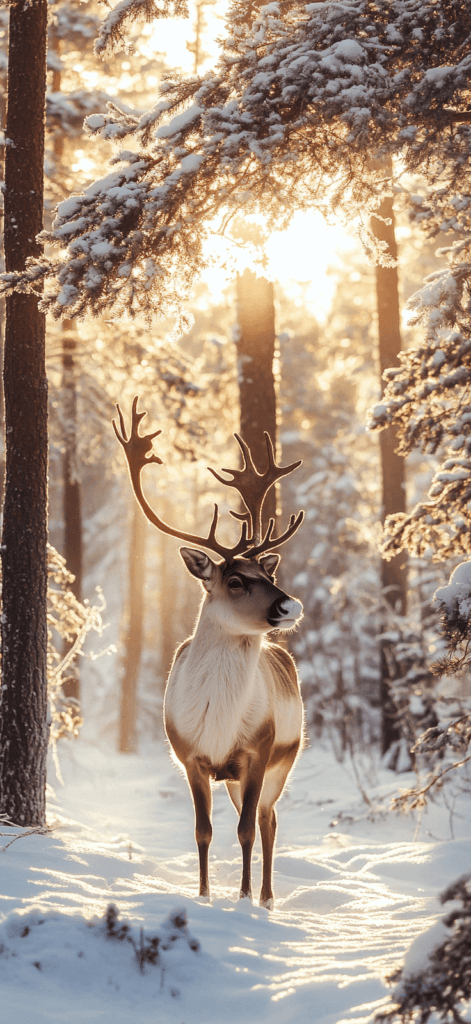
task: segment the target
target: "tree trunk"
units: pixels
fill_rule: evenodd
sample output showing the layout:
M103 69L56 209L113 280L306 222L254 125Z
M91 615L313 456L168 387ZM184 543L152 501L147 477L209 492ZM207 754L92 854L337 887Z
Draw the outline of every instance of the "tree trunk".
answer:
M144 591L145 581L145 553L146 521L137 503L133 502L129 559L128 622L124 648L124 667L121 688L119 747L120 752L135 753L137 748L136 725L136 697L143 642Z
M240 396L240 434L249 446L257 469L263 473L267 467L267 456L264 431L268 431L276 450L277 428L276 403L276 388L274 372L275 342L275 322L273 284L262 278L257 278L253 272L246 270L237 279L238 324L239 334L237 339L239 392ZM268 492L263 511L263 527L267 527L269 518L276 518L277 506L277 495L274 487Z
M64 452L62 461L63 495L63 514L64 528L63 551L67 569L74 575L75 579L70 588L77 599L82 602L83 559L81 493L77 459L77 408L75 362L76 339L73 334L74 324L69 320L64 320L62 326L62 381L64 436ZM79 661L76 657L70 668L70 674L63 682L63 696L80 700L80 682ZM54 131L53 146L56 179L61 179L63 171L64 137L59 128ZM61 92L61 72L59 68L54 68L52 76L52 85L54 93ZM50 43L58 58L60 57L60 41L56 34L52 25L50 31ZM64 640L62 653L66 656L70 648L70 642Z
M397 267L389 268L376 266L376 285L378 320L379 356L382 392L385 386L382 375L386 368L398 364L398 355L401 349L400 321ZM403 457L396 454L397 438L394 430L390 428L380 433L380 448L382 475L382 520L392 513L405 511L406 501L405 463ZM381 586L387 602L403 616L407 609L407 557L404 552L389 561L381 560ZM381 742L383 754L401 736L397 723L395 708L390 696L389 687L390 676L383 642L381 648L381 668L380 697L382 712L382 731ZM375 218L372 219L372 230L376 237L387 242L390 254L397 259L393 198L386 198L379 208L380 215L392 221L389 225Z
M165 686L177 644L175 633L175 620L178 591L176 583L175 558L177 553L170 537L160 532L158 536L160 569L159 604L160 650L161 669L163 680ZM169 501L162 497L160 497L162 519L167 522L173 522L172 507Z
M39 311L37 295L17 293L6 299L4 382L6 438L6 469L2 547L2 677L0 731L0 811L19 825L42 825L45 819L46 758L48 741L47 702L47 384L45 368L45 315ZM35 239L42 228L47 26L48 0L35 0L29 5L11 4L10 23L5 172L5 258L7 271L24 269L27 257L40 255L42 249Z
M4 440L5 436L4 423L4 404L3 387L0 387L0 435L1 439L0 466L0 493L3 499L5 481L5 461ZM0 366L3 367L4 353L5 309L5 302L2 296L0 300ZM4 167L5 155L4 135L0 143L0 176L3 181L5 177L5 169ZM0 124L6 125L6 94L4 93L0 98ZM1 242L2 248L4 243L3 236Z
M67 569L75 576L70 588L78 600L82 601L83 559L81 493L77 461L77 404L74 354L76 346L75 338L65 332L68 325L66 320L64 324L62 362L62 376L63 414L65 426L63 465L63 509L64 531L63 552ZM63 683L64 696L80 700L80 679L78 662L75 658L69 677ZM64 655L68 652L71 643L64 642Z

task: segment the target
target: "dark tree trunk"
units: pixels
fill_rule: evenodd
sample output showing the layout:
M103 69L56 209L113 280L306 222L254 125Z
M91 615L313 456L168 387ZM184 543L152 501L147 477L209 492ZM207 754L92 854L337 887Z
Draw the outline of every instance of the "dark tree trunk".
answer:
M397 267L387 268L376 266L376 273L380 374L388 367L398 365L398 355L401 349L401 341ZM405 463L403 458L396 454L397 438L394 430L390 429L380 432L380 448L382 475L382 520L392 513L405 511L406 505ZM381 585L386 598L390 605L401 614L405 614L407 609L407 557L404 552L389 561L381 560ZM382 751L384 754L400 735L389 690L390 675L383 642L381 648L381 669L380 696L382 712ZM393 198L386 198L379 208L380 215L392 221L389 225L375 218L372 219L372 229L376 237L387 242L391 256L397 259L393 202ZM382 392L386 384L382 380Z
M46 760L48 739L47 706L47 384L45 369L45 317L38 309L38 298L32 294L15 294L6 300L4 380L6 442L6 469L2 547L2 678L0 732L0 811L21 826L45 823ZM5 172L5 257L7 270L22 270L28 257L41 255L41 248L35 237L42 228L47 26L48 0L35 0L30 5L14 4L10 7L10 23Z
M253 272L246 270L237 279L238 324L239 332L237 343L240 404L240 433L251 449L256 467L263 473L267 467L267 457L264 430L269 433L276 449L277 428L276 405L276 386L274 372L275 342L275 324L273 284L262 278L257 278ZM263 525L267 527L269 518L276 518L277 500L276 489L272 488L268 493L264 508Z
M1 438L0 467L0 493L3 499L5 481L5 466L4 443L5 432L4 427L4 408L3 387L0 387L0 434ZM5 309L5 303L3 297L0 300L0 366L3 367L4 351ZM0 123L5 126L6 120L6 94L0 95ZM4 181L5 173L4 165L5 153L4 136L0 144L0 176ZM0 243L3 248L3 236Z
M136 697L143 642L144 591L145 581L145 553L146 521L137 503L133 502L129 559L128 620L124 648L124 664L121 688L119 747L120 752L133 753L137 750L136 722Z
M63 415L65 426L63 465L63 486L64 556L67 568L75 577L70 588L78 600L82 601L83 559L81 493L77 461L77 403L74 353L76 345L75 337L65 332L67 321L64 325L62 363L63 373L62 377ZM76 658L69 676L63 683L64 696L80 700L80 680L78 663ZM64 646L64 654L68 651L70 644L66 642Z
M63 387L65 398L66 433L63 460L63 504L64 526L64 555L68 570L76 577L70 588L78 600L82 600L83 560L81 498L77 464L76 408L75 370L73 353L75 346L74 339L64 339L63 356Z

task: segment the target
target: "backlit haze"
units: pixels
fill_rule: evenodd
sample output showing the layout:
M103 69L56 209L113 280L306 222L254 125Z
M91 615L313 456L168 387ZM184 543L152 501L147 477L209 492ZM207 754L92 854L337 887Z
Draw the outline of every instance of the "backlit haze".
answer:
M266 244L267 266L253 264L253 251L233 244L217 236L211 236L206 255L218 254L229 263L230 269L214 267L204 273L203 278L213 298L218 298L238 271L242 272L247 266L279 283L286 297L300 303L322 323L329 312L335 289L335 277L330 273L346 253L360 248L358 238L341 224L328 225L318 212L301 213L297 211L286 231L273 233ZM196 8L194 3L189 5L191 14L189 19L163 19L148 25L141 25L136 44L141 54L148 59L151 68L154 61L161 65L162 59L168 69L175 69L184 74L195 74L195 55L187 47L195 42ZM200 36L198 72L203 73L215 66L218 54L217 39L223 35L225 2L204 6L204 26ZM134 85L130 62L123 53L120 78L108 81L107 90L110 95L123 96ZM71 170L83 172L93 180L96 175L94 147L76 152L76 161ZM81 64L75 67L90 88L99 86L99 73L86 69ZM159 70L156 65L155 73L151 70L145 82L149 95L157 97Z

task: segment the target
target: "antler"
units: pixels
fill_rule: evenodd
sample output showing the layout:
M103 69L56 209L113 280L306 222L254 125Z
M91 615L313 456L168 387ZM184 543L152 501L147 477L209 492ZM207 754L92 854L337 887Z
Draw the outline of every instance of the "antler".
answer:
M200 537L173 528L159 518L148 503L143 493L140 478L142 468L151 463L162 464L162 460L153 452L152 440L160 434L161 429L141 437L138 426L147 413L137 411L138 395L133 400L132 410L131 431L128 439L121 409L117 404L120 427L119 431L115 420L112 421L115 433L125 452L135 496L147 519L162 532L214 552L230 562L237 554L252 558L287 541L298 529L304 517L304 512L300 512L297 516L291 515L288 529L278 538L273 538L274 520L270 520L265 536L261 538L261 514L264 500L269 489L279 478L290 473L300 465L300 460L288 467L279 467L275 464L273 446L269 435L265 433L268 456L268 468L264 474L260 474L254 465L249 448L239 435L235 435L244 456L243 470L222 469L234 478L229 482L214 471L210 470L219 481L238 490L248 511L244 513L230 513L242 523L239 540L234 547L228 548L217 542L216 533L219 517L219 509L216 503L208 537ZM250 524L251 536L247 536Z
M268 492L278 479L289 474L301 465L302 459L286 467L276 466L272 441L268 433L264 432L265 441L267 446L268 466L264 474L259 473L254 464L250 450L247 444L238 434L234 435L241 449L244 463L242 470L234 470L223 468L222 472L232 474L232 480L226 480L214 470L209 467L210 471L219 482L237 489L247 509L247 513L239 513L231 512L234 518L250 522L252 532L251 541L252 545L258 549L262 541L262 510L265 498ZM270 525L263 541L270 540L274 525L274 520L270 520ZM280 538L272 541L271 546L281 542ZM290 528L294 522L294 517L290 518Z

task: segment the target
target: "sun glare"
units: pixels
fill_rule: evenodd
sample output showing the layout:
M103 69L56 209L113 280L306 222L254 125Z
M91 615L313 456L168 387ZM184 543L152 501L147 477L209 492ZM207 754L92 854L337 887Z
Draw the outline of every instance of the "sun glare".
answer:
M267 266L255 263L249 249L241 248L216 236L211 236L206 249L206 256L217 256L215 265L203 273L202 278L214 299L220 297L237 272L241 272L247 266L279 283L285 294L295 302L301 302L320 322L325 319L330 309L335 289L335 281L330 271L341 261L341 254L354 248L358 243L355 238L347 233L342 225L328 225L318 212L295 213L288 230L271 234L266 246ZM163 53L167 64L187 74L194 70L194 58L187 45L194 39L196 12L195 4L190 4L190 17L186 19L172 19L159 21L158 26L149 26L147 30L149 51ZM198 70L203 72L214 66L217 59L217 37L222 34L224 16L227 5L223 0L216 0L215 5L205 6L206 26L202 35L202 60ZM216 265L227 262L227 268Z
M181 18L163 19L144 28L143 35L148 37L147 51L150 58L158 53L162 54L169 68L174 68L187 74L194 71L194 55L187 46L194 42L196 19L196 4L189 2L190 17L186 19ZM218 50L216 39L223 34L223 23L227 7L225 0L215 0L215 2L204 4L204 23L202 27L200 42L200 58L198 66L198 73L203 73L215 66ZM144 50L141 44L139 49Z
M285 295L297 304L301 304L321 322L325 320L330 310L336 285L335 278L332 272L342 261L343 256L357 247L359 243L355 235L347 233L342 225L328 225L319 212L296 212L287 230L272 233L266 244L267 265L263 266L253 259L253 249L235 246L231 241L215 235L208 240L205 254L214 256L221 265L225 261L228 266L216 265L204 271L201 278L216 301L234 278L235 273L242 272L248 266L261 276L265 276L280 286Z
M294 216L288 229L282 232L273 233L267 242L267 252L269 260L268 274L274 281L278 281L286 294L295 300L301 297L307 308L320 322L325 319L330 309L336 285L331 272L341 261L342 254L350 251L359 244L355 236L347 234L343 225L328 225L320 213L314 211L308 212L298 211Z

